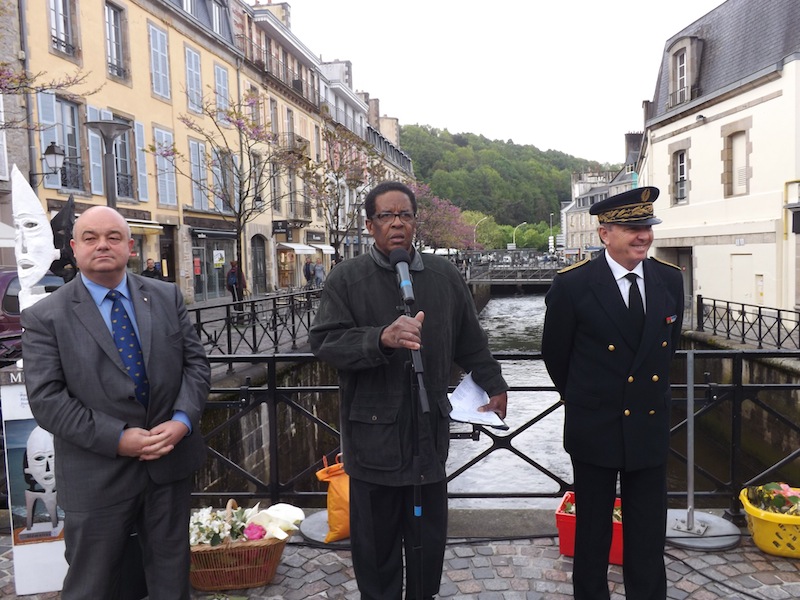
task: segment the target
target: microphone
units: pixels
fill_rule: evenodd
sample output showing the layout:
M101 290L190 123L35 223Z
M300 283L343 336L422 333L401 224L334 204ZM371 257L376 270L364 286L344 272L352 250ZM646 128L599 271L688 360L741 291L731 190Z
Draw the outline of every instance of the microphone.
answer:
M409 305L414 304L415 300L409 269L409 265L411 261L411 257L407 250L400 248L393 249L389 256L390 263L397 273L402 299L405 305Z

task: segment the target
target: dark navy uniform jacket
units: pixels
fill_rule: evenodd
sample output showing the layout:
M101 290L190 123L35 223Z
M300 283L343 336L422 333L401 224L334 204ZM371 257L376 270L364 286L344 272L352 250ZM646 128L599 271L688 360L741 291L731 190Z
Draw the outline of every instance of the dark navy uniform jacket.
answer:
M669 366L680 339L684 303L682 275L677 267L651 258L643 261L646 304L646 320L641 340L634 339L628 320L628 310L605 257L603 253L596 258L563 270L556 277L546 297L547 310L542 343L542 352L547 369L565 405L564 448L575 460L604 467L633 471L666 463L669 444L670 408Z

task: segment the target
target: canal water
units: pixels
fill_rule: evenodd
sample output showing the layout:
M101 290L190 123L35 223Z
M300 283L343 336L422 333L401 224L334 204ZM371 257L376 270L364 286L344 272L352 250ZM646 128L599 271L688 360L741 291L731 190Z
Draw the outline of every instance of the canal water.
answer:
M545 310L544 293L491 298L479 317L488 335L491 349L495 352L540 352ZM557 493L560 485L509 450L499 448L450 482L450 493ZM511 446L530 458L552 474L568 482L573 479L570 458L563 449L563 410L558 409L515 437ZM559 402L559 395L553 391L509 392L508 411L506 421L510 428L508 432L493 430L497 435L509 435L550 407ZM510 386L553 386L542 361L523 361L503 360L502 365L504 377ZM450 506L461 508L555 508L560 500L550 498L542 499L521 498L501 499L453 499ZM491 446L491 440L482 434L480 440L452 440L447 473L452 473ZM454 431L465 431L470 427L453 424Z

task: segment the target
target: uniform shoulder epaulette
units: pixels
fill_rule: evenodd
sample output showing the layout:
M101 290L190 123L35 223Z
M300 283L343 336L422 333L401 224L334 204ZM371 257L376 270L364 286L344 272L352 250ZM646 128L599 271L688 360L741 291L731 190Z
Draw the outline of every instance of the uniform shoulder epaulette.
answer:
M584 265L588 263L590 260L588 257L578 262L568 266L556 272L560 274L567 272Z
M676 269L680 271L683 270L679 266L669 262L663 260L656 257L650 257L654 260L662 264Z

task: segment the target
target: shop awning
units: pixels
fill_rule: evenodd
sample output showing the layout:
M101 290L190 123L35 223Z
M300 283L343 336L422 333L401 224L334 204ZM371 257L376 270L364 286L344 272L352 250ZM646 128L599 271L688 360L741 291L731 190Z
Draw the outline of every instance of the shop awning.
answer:
M297 254L316 254L316 250L314 247L304 244L296 243L282 242L278 244L278 249L285 249L294 251Z
M325 254L334 254L335 250L332 246L324 244L311 244L311 246L322 251L324 255Z
M221 238L232 239L236 239L236 232L229 230L204 229L193 227L192 230L192 235L196 237Z
M141 234L145 235L152 234L158 234L163 231L163 227L158 223L154 221L141 220L137 219L127 219L132 234Z

